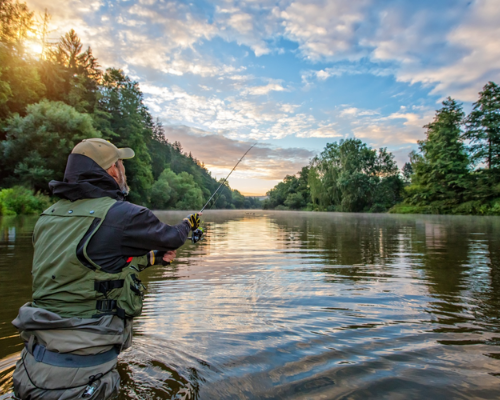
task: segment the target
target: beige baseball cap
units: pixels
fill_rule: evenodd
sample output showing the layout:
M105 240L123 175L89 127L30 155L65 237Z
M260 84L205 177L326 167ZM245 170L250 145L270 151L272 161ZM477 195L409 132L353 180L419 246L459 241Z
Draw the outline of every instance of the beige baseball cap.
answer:
M100 138L91 138L89 139L85 139L74 147L71 154L79 154L87 156L93 160L102 168L106 170L112 166L117 161L121 159L129 159L135 157L135 152L129 148L118 148L108 141Z

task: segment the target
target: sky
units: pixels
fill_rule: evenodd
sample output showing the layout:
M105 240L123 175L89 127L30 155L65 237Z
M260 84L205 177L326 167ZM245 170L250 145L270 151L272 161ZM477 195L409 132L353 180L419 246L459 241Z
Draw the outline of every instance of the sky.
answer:
M411 151L418 148L417 141L425 138L424 125L430 122L442 102L448 95L463 103L467 113L488 80L500 83L500 0L223 0L217 1L107 0L27 0L28 7L39 12L46 10L51 14L50 37L56 39L73 27L86 46L91 46L102 67L120 68L141 86L149 111L163 122L169 142L179 141L185 150L203 162L216 178L224 177L253 143L257 143L229 180L231 186L247 195L263 195L288 174L295 174L329 143L355 137L375 148L385 147L393 153L401 167Z

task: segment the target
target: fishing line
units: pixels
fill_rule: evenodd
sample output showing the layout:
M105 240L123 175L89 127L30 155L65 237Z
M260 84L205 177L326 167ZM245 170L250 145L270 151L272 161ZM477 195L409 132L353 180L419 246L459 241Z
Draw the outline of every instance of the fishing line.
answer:
M247 151L246 151L233 168L227 176L222 182L203 207L200 212L201 213L203 212L212 199L222 186L227 180L232 173L243 159L246 155L252 148L258 144L256 141ZM215 202L211 205L215 204Z

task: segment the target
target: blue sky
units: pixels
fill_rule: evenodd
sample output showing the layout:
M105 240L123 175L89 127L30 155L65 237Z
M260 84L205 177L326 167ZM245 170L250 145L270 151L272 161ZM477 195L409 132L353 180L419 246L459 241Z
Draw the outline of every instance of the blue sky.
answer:
M178 141L218 177L224 176L253 142L259 143L230 179L231 186L247 194L263 194L286 175L295 173L328 143L355 136L373 147L386 147L394 153L400 165L406 161L408 153L417 147L416 141L425 137L423 126L432 120L435 111L445 97L451 96L464 103L465 111L469 110L482 86L490 80L500 83L500 23L500 1L496 0L363 0L281 1L259 0L236 1L232 0L183 2L151 0L27 0L29 7L40 12L46 9L52 15L51 28L54 39L73 27L85 44L90 45L103 67L118 67L139 82L151 113L163 121L169 140Z

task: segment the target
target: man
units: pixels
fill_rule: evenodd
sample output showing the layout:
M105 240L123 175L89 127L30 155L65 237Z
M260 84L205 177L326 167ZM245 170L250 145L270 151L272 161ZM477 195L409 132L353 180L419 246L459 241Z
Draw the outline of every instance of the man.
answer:
M33 269L33 301L23 306L13 323L19 330L25 345L13 376L15 394L22 399L106 399L119 390L119 376L116 370L117 354L131 345L132 318L141 314L144 287L138 277L139 272L148 266L172 262L176 255L175 250L184 244L190 230L198 229L199 214L192 214L175 226L163 225L149 209L123 201L128 189L123 160L134 157L134 151L128 148L119 149L103 139L87 139L76 145L68 159L63 182L52 181L49 185L54 194L62 199L42 213L33 233L34 252Z

